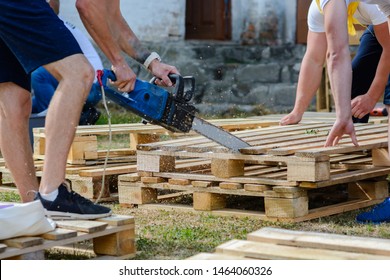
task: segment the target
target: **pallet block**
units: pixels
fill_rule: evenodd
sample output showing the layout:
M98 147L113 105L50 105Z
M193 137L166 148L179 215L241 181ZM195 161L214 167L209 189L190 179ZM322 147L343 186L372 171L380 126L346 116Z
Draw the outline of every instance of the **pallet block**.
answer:
M297 231L266 227L247 235L247 240L232 240L222 244L216 248L214 253L201 253L189 258L190 260L209 259L217 260L220 259L250 259L287 260L386 260L390 259L390 239L349 236L336 234L302 231Z
M0 241L0 259L44 259L44 251L68 244L76 244L92 239L94 251L94 257L99 258L126 258L135 256L136 251L135 246L135 231L134 218L130 216L113 215L109 217L91 221L80 220L62 221L57 221L57 227L54 231L46 233L40 236L25 237L21 237Z

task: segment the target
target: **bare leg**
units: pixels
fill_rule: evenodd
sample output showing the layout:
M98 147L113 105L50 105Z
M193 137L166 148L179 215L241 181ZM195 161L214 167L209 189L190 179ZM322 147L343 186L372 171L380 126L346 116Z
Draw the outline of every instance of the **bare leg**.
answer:
M34 196L30 191L38 191L38 181L35 175L35 171L32 154L31 144L29 138L29 118L31 110L31 96L29 92L13 83L8 82L6 83L0 83L0 139L1 151L6 162L7 166L10 170L14 178L16 186L17 186L23 202L28 202L33 200Z
M94 76L94 72L92 67L83 55L76 54L59 61L44 66L60 82L49 106L46 118L45 132L46 134L45 159L43 170L43 174L40 186L40 192L44 194L52 192L57 189L60 184L64 182L65 178L66 161L74 136L79 120L83 104L87 97L93 81Z

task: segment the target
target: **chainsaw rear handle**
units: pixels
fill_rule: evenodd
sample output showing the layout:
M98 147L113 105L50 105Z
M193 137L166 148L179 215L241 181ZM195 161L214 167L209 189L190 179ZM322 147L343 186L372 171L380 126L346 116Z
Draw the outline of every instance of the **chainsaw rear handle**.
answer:
M169 74L168 76L171 81L173 84L173 88L172 95L177 99L181 101L184 93L184 81L183 77L177 74ZM154 76L149 82L152 84L155 84L157 77Z
M169 74L168 76L173 84L174 84L174 87L172 93L176 100L180 102L185 103L189 102L192 98L195 90L195 80L193 76L188 76L182 77L181 75L175 74ZM150 83L154 84L157 78L153 77L150 81Z

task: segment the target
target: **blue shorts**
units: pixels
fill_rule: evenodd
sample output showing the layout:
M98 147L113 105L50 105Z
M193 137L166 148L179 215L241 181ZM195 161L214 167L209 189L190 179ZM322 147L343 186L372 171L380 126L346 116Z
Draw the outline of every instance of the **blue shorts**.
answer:
M61 20L57 16L45 0L0 0L0 82L13 82L30 91L30 73L34 70L39 67L75 54L82 52L77 42Z
M381 57L382 53L382 47L375 36L375 33L372 25L370 25L363 34L360 39L360 44L358 48L357 52L352 62L353 77L352 78L352 92L351 97L352 99L360 95L367 93L375 76L377 67ZM388 82L384 91L383 103L386 105L390 105L390 76ZM359 122L368 123L369 115L368 113L366 116L360 119L353 118L353 122Z

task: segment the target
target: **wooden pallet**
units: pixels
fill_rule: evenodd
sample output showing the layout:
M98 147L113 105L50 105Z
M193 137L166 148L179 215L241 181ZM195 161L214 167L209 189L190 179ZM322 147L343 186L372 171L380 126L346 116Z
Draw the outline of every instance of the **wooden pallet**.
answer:
M390 172L390 166L375 166L372 161L379 162L378 157L384 153L377 153L387 146L387 124L375 124L357 125L356 129L360 146L356 148L349 139L343 139L337 147L323 147L327 132L331 127L331 123L312 123L285 127L273 127L236 132L239 136L254 146L240 151L242 153L232 153L214 143L201 137L140 145L137 156L139 174L121 175L118 182L119 202L125 204L148 204L158 200L158 190L167 190L192 194L193 209L206 211L227 210L227 200L228 196L249 197L257 197L264 206L259 215L264 220L300 221L311 219L366 207L380 202L388 195L387 176ZM347 199L319 207L310 207L316 203L311 197L318 195L312 190L322 191L328 197L338 185L349 185L346 189ZM201 165L196 162L183 171L177 161L184 158L198 161Z
M95 200L99 198L99 201L117 201L118 199L117 183L119 175L126 174L137 171L137 164L119 163L116 164L110 163L106 165L102 164L89 166L82 166L68 165L66 171L65 177L70 184L71 189L88 199ZM0 167L0 176L3 187L8 186L8 188L2 188L3 191L9 190L10 191L16 190L14 183L14 180L9 170L5 167ZM35 165L38 179L42 177L43 173L42 168L42 162L37 161ZM103 184L103 175L104 177L104 187Z
M366 124L356 125L356 131L359 143L358 147L354 146L349 138L343 138L336 147L323 147L327 135L332 125L328 123L314 123L279 127L273 127L242 131L234 133L253 147L241 149L239 153L234 153L203 137L197 137L188 139L166 141L157 143L139 145L137 153L138 170L150 172L171 172L175 171L174 163L176 158L187 158L210 159L212 172L216 177L227 178L240 176L244 174L245 165L256 163L264 165L287 166L287 182L308 182L304 187L320 187L314 183L331 179L331 157L341 155L368 154L378 148L387 148L387 124ZM304 185L299 183L300 187Z
M171 178L166 181L161 177L140 177L140 181L134 182L137 178L137 174L119 175L118 188L119 202L122 206L133 205L138 205L138 207L180 211L203 211L217 215L228 216L255 217L261 220L269 221L300 222L363 208L382 202L389 194L388 184L385 178L359 181L343 185L337 185L319 189L304 189L299 187L285 186L273 186L261 184L245 183L237 183L225 181L191 181L187 179L177 179Z
M386 260L390 259L390 240L388 239L349 236L336 234L289 230L273 228L263 228L248 235L246 240L231 240L217 247L213 253L201 253L189 258L191 260L212 260L235 259L257 259L280 260Z
M113 149L110 150L110 158L124 158L134 156L136 152L137 145L146 143L157 142L162 139L182 137L189 135L194 135L194 133L182 134L184 133L172 133L162 127L155 125L145 125L141 123L135 124L116 124L111 126L111 133L114 136L121 136L125 147ZM107 147L101 148L103 141L99 138L107 139L110 132L110 127L107 125L97 125L93 126L79 126L76 131L75 137L68 156L68 164L84 164L97 161L104 159L107 153ZM214 124L227 130L232 131L242 130L273 125L277 125L278 121L264 121L260 119L248 119L238 118L236 119L225 119L209 120ZM37 159L44 159L45 151L45 128L34 128L33 132L34 140L34 157Z
M24 237L19 237L0 241L0 259L44 259L44 251L68 244L72 244L77 247L77 244L88 240L92 240L93 250L88 252L92 257L100 259L122 259L134 257L136 252L135 243L135 229L134 218L130 216L124 216L114 215L109 217L92 221L80 220L57 221L57 228L53 231L40 236Z

